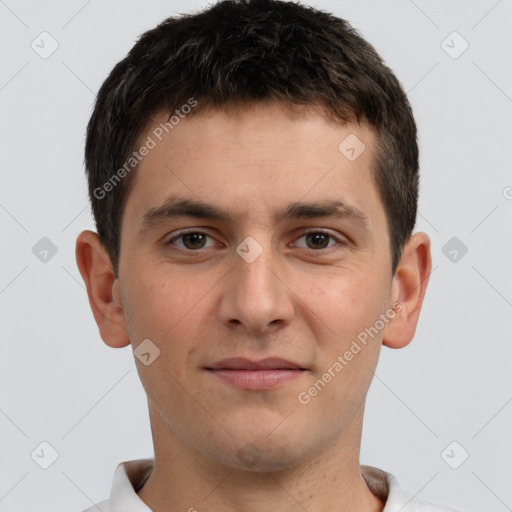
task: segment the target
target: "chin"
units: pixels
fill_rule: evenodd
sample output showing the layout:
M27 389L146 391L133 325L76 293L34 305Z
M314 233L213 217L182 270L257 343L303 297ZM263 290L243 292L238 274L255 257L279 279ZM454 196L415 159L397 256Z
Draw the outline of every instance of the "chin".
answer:
M222 451L225 464L235 469L261 473L281 471L298 465L306 459L309 451L303 435L294 435L288 428L278 429L274 423L272 428L261 429L257 433L248 429L241 429L236 437L236 441Z
M269 442L258 442L247 441L235 454L232 466L237 469L253 472L264 473L276 472L288 469L297 465L302 459L299 454L294 452L290 447L283 447L269 446Z

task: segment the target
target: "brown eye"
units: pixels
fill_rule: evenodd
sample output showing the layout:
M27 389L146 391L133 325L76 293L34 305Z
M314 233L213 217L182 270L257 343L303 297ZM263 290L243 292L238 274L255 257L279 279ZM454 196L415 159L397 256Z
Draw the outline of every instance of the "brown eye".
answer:
M206 238L202 233L192 233L181 236L185 246L190 249L194 249L203 248Z
M306 236L306 242L309 248L317 249L320 248L324 248L328 246L330 236L322 232L317 232L315 233L308 233Z
M189 231L191 232L182 233L177 235L170 239L167 243L171 245L175 245L182 249L189 250L199 250L204 248L209 247L215 246L215 242L212 237L211 237L205 233L197 231ZM206 245L208 239L211 239L210 245Z
M316 250L329 248L336 244L341 242L331 234L326 232L316 230L318 231L310 231L303 234L299 239L304 239L306 244L297 244L298 247Z

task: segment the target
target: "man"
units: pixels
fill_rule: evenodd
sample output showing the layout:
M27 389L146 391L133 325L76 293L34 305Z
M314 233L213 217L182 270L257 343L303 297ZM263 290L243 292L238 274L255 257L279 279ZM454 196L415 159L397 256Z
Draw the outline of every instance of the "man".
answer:
M143 35L124 60L117 64L100 90L88 128L85 153L91 202L98 232L84 231L77 239L76 258L103 341L110 347L132 346L142 384L147 394L155 458L121 463L116 470L110 499L88 509L108 512L243 511L448 511L402 492L392 474L360 464L359 456L365 400L382 347L404 348L413 339L431 268L430 241L425 233L413 233L418 199L418 153L415 124L410 106L397 79L372 48L345 21L307 6L274 0L223 1L197 14L170 18Z

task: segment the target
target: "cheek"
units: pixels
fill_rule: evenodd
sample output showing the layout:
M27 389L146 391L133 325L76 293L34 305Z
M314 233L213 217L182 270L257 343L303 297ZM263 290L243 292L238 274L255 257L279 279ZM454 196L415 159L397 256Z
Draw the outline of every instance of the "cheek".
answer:
M150 340L160 349L160 354L154 365L160 369L161 378L171 378L164 369L168 370L172 376L179 380L188 378L186 374L188 370L193 371L194 359L197 355L197 349L205 340L204 326L206 313L205 308L208 304L208 291L214 286L203 279L192 280L173 269L172 273L167 269L156 266L148 270L133 273L138 277L132 280L126 288L126 294L130 297L129 307L124 309L134 350L145 338ZM140 369L143 373L146 368L141 366Z
M370 277L353 275L345 278L332 279L323 287L311 288L308 297L308 306L316 315L310 314L308 322L311 326L313 317L318 330L313 334L320 350L317 362L316 372L312 376L310 384L312 393L319 392L313 401L320 412L329 403L328 413L324 412L318 414L328 414L333 422L342 422L359 408L366 394L378 362L381 345L381 332L371 335L367 329L374 325L382 311L383 283Z
M207 286L201 286L180 275L175 269L172 273L161 271L157 267L150 270L137 272L137 278L130 283L128 294L132 297L130 314L133 320L133 326L139 335L147 335L151 334L157 338L165 338L181 325L200 303Z
M318 326L317 331L318 342L322 345L322 340L329 340L329 344L336 350L341 349L367 327L375 322L382 310L384 292L382 283L377 276L367 275L360 271L348 272L339 275L317 276L312 283L302 289L300 296L306 298L303 303L303 314Z

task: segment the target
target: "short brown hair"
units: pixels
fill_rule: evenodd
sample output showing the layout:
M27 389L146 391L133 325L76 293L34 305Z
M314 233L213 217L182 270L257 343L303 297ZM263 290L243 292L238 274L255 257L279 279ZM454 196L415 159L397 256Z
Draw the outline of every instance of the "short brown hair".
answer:
M418 151L415 123L410 105L399 81L368 42L344 20L333 15L295 2L275 0L224 0L198 13L168 18L141 36L125 58L116 65L100 88L87 129L85 159L91 204L99 236L110 257L117 276L120 247L120 228L123 211L135 171L118 173L134 151L136 142L145 131L152 116L162 111L172 113L193 98L197 101L193 114L210 109L228 109L246 104L276 100L289 105L320 105L330 118L342 123L353 121L366 123L376 135L377 156L372 173L386 212L392 260L392 274L396 270L403 248L415 225L418 199Z

